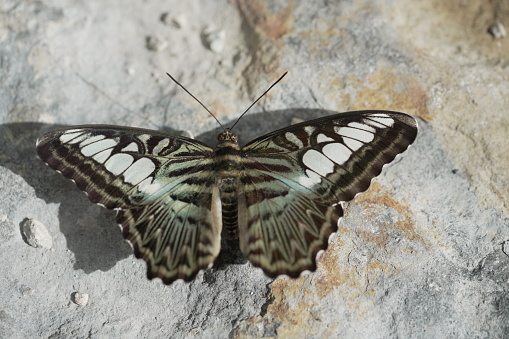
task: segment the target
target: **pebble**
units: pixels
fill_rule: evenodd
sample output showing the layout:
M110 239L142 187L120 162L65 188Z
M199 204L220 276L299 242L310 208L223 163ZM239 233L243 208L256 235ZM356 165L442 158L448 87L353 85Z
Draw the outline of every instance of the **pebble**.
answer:
M224 48L225 36L225 31L223 30L217 30L210 28L205 28L202 33L203 39L205 43L207 48L216 53L220 53L223 49Z
M43 224L39 221L35 219L26 219L22 225L22 231L25 237L28 244L32 246L37 248L41 248L50 249L52 246L52 236Z
M165 25L175 27L173 28L180 29L184 27L185 27L187 23L187 19L185 15L181 14L173 18L171 16L169 12L166 12L161 15L160 19Z
M31 288L26 285L22 284L19 290L23 296L32 296L34 293L35 292L34 289Z
M499 39L503 38L505 37L507 33L505 28L503 24L498 22L493 24L489 27L488 31L494 38Z
M146 41L146 46L148 50L155 51L161 51L165 49L168 45L169 44L165 41L155 36L147 36Z
M173 26L178 29L183 28L187 25L187 17L183 14L181 14L172 19L172 24Z
M164 12L160 17L161 22L165 24L166 25L171 25L172 21L171 16L169 12Z
M85 306L87 305L89 298L89 294L86 293L74 292L72 296L73 302L78 305Z

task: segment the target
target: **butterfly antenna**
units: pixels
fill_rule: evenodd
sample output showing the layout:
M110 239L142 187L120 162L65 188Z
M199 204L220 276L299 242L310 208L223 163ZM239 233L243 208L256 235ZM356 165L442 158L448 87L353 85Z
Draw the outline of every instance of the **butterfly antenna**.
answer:
M229 130L233 130L234 127L247 112L264 96L279 82L283 79L283 77L289 72L286 72L276 81L260 96L244 111L232 126Z
M199 100L191 93L181 84L173 77L168 73L166 73L171 79L187 93L201 105L217 122L221 127L222 128L224 129L224 127L210 110Z

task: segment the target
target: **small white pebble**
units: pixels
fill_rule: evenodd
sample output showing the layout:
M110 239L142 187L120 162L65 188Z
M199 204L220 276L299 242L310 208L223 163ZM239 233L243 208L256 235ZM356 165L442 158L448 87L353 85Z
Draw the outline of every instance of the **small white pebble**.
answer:
M172 23L173 27L179 29L184 27L187 26L187 18L185 14L181 14L172 19Z
M493 24L489 27L488 31L494 38L499 39L503 38L507 35L506 30L503 24L499 22Z
M193 139L194 139L194 137L191 131L187 130L183 130L182 132L181 130L180 136L187 137Z
M225 31L223 30L216 30L209 27L208 27L203 30L202 35L207 48L216 53L220 53L223 49L224 48L225 36Z
M72 296L73 302L78 305L85 306L87 305L89 299L89 295L86 293L74 292L74 293Z
M52 246L52 237L49 232L41 222L35 219L28 219L22 223L22 229L23 233L26 238L28 244L32 246L37 248L41 248L50 249Z
M146 39L146 48L152 51L161 51L165 49L168 45L169 44L165 41L155 36L147 36Z
M0 222L4 222L7 221L8 216L6 214L0 213Z
M31 288L26 285L22 284L20 288L20 291L23 296L32 296L34 293L35 292L34 289Z
M165 24L166 25L170 25L172 20L171 19L170 13L168 12L164 12L161 16L160 18L161 22Z
M293 119L292 117L291 124L292 125L297 124L305 121L304 120L304 119L294 117Z
M169 12L166 12L161 15L160 19L165 25L175 27L173 28L180 29L187 25L187 20L185 15L181 14L173 18L171 16Z

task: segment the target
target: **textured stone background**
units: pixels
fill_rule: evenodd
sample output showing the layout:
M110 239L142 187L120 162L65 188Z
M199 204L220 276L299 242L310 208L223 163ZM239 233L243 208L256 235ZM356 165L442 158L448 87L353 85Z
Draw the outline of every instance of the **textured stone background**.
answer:
M174 1L170 0L124 1L2 1L0 10L0 338L125 337L154 338L231 337L345 337L482 338L509 337L509 143L509 37L494 39L487 29L497 21L509 27L509 2L501 0L317 1ZM188 129L201 140L213 140L218 127L214 120L164 75L170 71L227 124L231 122L285 70L290 74L240 123L238 131L244 141L288 124L295 117L306 119L336 111L376 108L407 112L419 118L420 133L413 147L373 182L372 188L349 204L338 233L330 238L330 248L321 256L318 271L295 280L283 277L272 281L247 263L221 262L189 284L179 282L167 287L145 278L145 263L135 259L114 221L114 214L90 203L72 184L49 169L35 155L35 139L45 131L63 125L98 123L130 125L176 132ZM42 221L54 239L50 250L30 247L22 236L21 223L29 217ZM224 33L224 47L207 44L207 32L216 30ZM85 307L72 302L76 292L90 294Z

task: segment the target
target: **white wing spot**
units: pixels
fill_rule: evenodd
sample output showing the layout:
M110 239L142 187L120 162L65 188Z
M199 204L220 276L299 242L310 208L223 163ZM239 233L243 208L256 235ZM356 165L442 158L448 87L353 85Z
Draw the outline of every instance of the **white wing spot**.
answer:
M332 144L328 144L323 147L322 152L330 159L336 163L340 165L344 164L350 157L352 155L352 151L349 149L344 145L340 143L330 143Z
M311 136L314 132L317 129L313 126L305 126L304 128L305 132L309 135L307 136Z
M72 144L80 142L88 137L88 133L85 133L81 130L70 130L73 132L67 132L63 134L59 138L62 143L68 143Z
M88 145L82 148L81 147L81 152L84 156L88 157L101 152L109 148L111 148L117 145L116 141L112 139L104 139Z
M323 143L328 142L335 141L335 140L321 133L319 135L318 133L317 139L317 143Z
M94 155L92 158L96 161L102 164L103 163L109 158L113 149L112 148L108 148L110 149L107 149Z
M139 134L141 135L137 135L137 138L144 143L148 143L147 142L151 137L151 135L147 134Z
M153 152L154 154L158 155L169 143L169 139L165 138L165 139L160 140L156 146L154 147Z
M141 158L133 163L124 173L124 181L130 183L134 185L137 184L152 174L156 167L153 161L147 158Z
M354 139L367 143L371 142L374 138L374 133L363 130L350 127L335 127L335 132L341 136L344 136L343 140L350 139Z
M131 155L126 154L122 153L112 155L105 164L106 169L115 175L119 175L123 172L133 163L134 159Z
M137 152L139 151L138 146L135 142L131 142L128 146L124 147L121 151L126 152Z
M300 148L304 147L304 146L301 140L294 134L290 132L286 132L285 135L286 139Z
M372 133L376 133L376 129L371 126L364 124L356 122L350 122L347 126L358 129L361 129Z
M344 138L343 141L351 150L352 152L356 151L362 147L365 144L357 140L348 138Z
M318 174L313 171L312 171L308 169L307 168L305 172L307 176L301 176L298 181L301 185L307 188L311 188L317 184L321 183L321 178Z
M378 114L376 115L370 115L366 117L370 120L371 120L370 123L376 127L383 128L393 127L395 120L388 115L384 114Z
M66 133L70 133L83 132L83 130L81 129L70 129L66 131Z
M323 176L333 173L334 169L334 163L325 156L319 152L312 149L306 152L305 152L302 158L303 164L313 171Z
M149 195L151 195L157 192L161 187L161 185L156 183L152 183L153 177L147 177L147 178L140 182L138 186L138 190L145 193Z
M104 139L106 137L103 135L96 135L91 137L90 137L86 139L82 142L81 142L79 146L82 148L94 142Z

